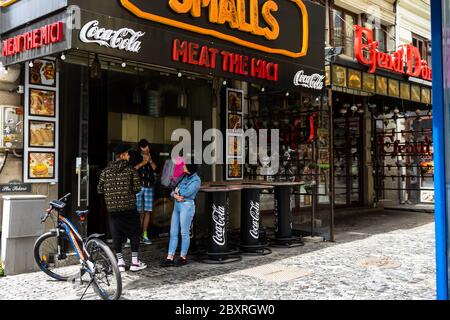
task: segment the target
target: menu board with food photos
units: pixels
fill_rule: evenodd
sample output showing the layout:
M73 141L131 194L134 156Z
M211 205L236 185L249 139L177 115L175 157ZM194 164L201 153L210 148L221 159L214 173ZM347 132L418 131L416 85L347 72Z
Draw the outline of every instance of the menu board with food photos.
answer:
M226 180L242 180L244 177L243 170L244 172L244 151L243 144L244 140L243 123L244 91L230 88L227 88L226 95L226 126L227 130L226 137Z
M30 79L29 83L33 85L45 86L56 87L56 66L55 61L49 60L45 60L37 59L33 61L33 65L30 69Z
M59 87L59 75L57 69L56 59L34 59L32 64L25 63L26 76L25 91L24 150L24 183L58 183L58 155L59 109L58 101Z

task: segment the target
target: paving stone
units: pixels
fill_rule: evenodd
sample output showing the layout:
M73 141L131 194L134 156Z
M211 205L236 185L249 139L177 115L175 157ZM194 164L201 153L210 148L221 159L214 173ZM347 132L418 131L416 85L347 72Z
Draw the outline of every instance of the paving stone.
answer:
M272 255L261 257L244 257L242 262L226 265L206 265L194 261L185 267L163 269L158 266L165 243L145 247L141 257L150 267L146 270L137 274L127 272L123 274L123 299L187 300L226 299L252 300L257 299L320 300L333 299L343 300L352 299L359 300L374 299L411 300L436 299L434 224L432 215L421 213L400 213L396 211L383 214L370 214L336 225L336 242L308 243L303 247L295 248L274 248ZM35 300L58 299L78 300L84 288L51 280L43 272L0 278L0 299L28 299ZM91 289L85 299L91 300L98 299Z

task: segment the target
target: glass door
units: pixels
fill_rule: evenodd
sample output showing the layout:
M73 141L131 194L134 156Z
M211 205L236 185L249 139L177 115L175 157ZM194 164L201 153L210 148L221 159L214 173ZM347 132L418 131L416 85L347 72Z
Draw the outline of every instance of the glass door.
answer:
M362 204L363 176L362 173L362 139L361 135L362 131L362 126L361 117L350 113L336 117L334 122L335 130L334 140L335 144L334 148L335 156L335 179L336 201L336 206L358 206Z

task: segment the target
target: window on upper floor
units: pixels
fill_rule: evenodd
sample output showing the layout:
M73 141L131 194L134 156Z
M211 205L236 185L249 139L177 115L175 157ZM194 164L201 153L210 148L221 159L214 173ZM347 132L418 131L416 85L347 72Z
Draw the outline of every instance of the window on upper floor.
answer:
M353 26L358 23L357 15L341 8L335 7L332 11L332 21L330 38L334 47L343 47L343 53L348 56L354 58L354 31Z
M425 39L425 38L415 34L413 34L412 37L412 45L418 48L421 55L422 59L423 60L427 61L430 66L431 63L431 57L429 56L429 52L431 45L430 40Z

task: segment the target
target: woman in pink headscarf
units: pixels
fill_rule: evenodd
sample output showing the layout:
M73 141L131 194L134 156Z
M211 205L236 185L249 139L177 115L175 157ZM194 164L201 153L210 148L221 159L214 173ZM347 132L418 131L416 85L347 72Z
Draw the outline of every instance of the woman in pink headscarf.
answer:
M182 266L187 264L187 255L190 243L190 229L195 213L195 199L201 187L201 180L197 173L197 165L187 165L183 158L176 158L173 176L173 181L177 182L171 195L175 202L172 216L169 248L167 258L161 262L161 267ZM181 251L179 259L175 262L175 253L178 246L180 229L181 227Z

